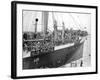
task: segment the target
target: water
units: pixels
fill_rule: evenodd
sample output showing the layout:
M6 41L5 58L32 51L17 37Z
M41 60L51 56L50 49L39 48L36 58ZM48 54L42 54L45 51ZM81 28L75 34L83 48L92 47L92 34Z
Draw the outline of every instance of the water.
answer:
M91 66L91 37L90 34L87 38L87 39L84 44L83 55L83 66L86 67Z

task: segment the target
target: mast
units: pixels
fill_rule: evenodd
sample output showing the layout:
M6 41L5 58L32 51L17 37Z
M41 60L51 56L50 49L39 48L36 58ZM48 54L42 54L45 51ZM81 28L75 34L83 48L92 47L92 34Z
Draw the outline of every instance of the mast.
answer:
M62 24L62 41L64 44L64 39L65 29L65 25L63 21Z
M58 38L57 29L57 21L55 19L54 24L54 34L55 42Z
M58 37L57 31L58 33L57 26L57 21L55 20L53 12L52 13L53 22L54 32L54 39L55 41L59 38Z

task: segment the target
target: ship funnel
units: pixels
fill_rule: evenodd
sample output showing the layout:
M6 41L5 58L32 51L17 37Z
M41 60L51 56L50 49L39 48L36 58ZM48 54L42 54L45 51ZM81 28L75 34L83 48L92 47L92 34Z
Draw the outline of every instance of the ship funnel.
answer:
M48 23L48 11L43 11L42 14L42 19L43 29L43 33L45 39L47 31Z
M37 32L37 28L38 18L36 18L35 21L35 34Z

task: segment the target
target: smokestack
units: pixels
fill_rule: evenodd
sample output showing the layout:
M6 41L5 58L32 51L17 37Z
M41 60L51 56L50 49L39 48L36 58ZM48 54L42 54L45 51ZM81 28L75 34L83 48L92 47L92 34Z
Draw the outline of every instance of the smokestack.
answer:
M48 12L47 11L43 11L42 14L42 18L43 30L44 38L45 38L47 30L48 24Z
M35 34L37 32L37 28L38 18L36 18L35 21Z

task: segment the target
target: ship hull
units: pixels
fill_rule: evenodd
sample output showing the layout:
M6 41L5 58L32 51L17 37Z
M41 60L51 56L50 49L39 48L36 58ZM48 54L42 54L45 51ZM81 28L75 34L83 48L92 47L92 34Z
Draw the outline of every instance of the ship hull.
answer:
M71 62L79 59L83 57L83 48L84 42L81 43L73 45L75 46L65 47L66 48L56 50L52 52L49 52L45 54L32 57L23 58L23 69L31 69L46 68L56 68L62 66ZM35 60L38 60L36 63Z

